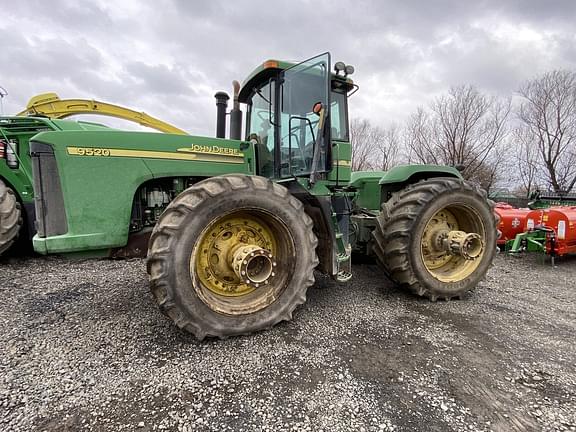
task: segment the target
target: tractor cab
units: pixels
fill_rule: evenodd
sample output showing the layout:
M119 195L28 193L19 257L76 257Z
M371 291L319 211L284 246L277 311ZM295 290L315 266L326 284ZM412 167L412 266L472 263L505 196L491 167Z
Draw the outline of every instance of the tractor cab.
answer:
M344 75L330 73L330 55L326 53L297 64L268 60L254 71L244 83L238 95L238 101L247 104L247 111L244 138L255 145L257 161L257 173L265 177L280 179L308 177L313 184L316 180L345 180L349 178L350 152L348 124L347 94L356 87L351 80ZM349 172L332 173L334 167L347 166Z

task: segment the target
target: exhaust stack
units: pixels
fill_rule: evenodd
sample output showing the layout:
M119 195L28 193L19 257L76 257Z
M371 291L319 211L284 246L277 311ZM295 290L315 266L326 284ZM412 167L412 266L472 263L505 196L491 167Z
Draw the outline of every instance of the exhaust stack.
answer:
M234 80L232 84L233 84L234 97L233 98L233 108L230 113L230 139L241 140L242 130L242 112L240 109L239 97L240 85L238 81Z
M228 104L229 96L227 93L221 91L216 93L215 95L217 110L216 133L216 138L226 138L226 113Z

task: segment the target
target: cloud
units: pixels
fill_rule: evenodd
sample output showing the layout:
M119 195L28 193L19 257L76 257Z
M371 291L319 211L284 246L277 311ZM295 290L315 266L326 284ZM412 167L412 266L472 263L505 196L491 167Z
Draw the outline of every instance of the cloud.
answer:
M21 0L4 9L0 29L0 47L3 54L0 82L10 93L4 100L5 112L19 112L33 94L54 90L63 98L79 97L116 103L154 115L198 135L213 135L215 127L214 93L220 89L230 92L232 79L241 80L266 58L298 60L326 51L332 51L334 61L341 60L357 67L354 79L362 89L349 101L353 117L365 117L380 125L403 120L419 105L424 104L453 85L471 83L491 92L507 96L514 92L522 80L553 68L574 68L576 63L575 38L572 19L576 11L576 2L527 0L465 2L456 0L420 1L353 1L304 0L274 3L264 0L192 2L183 0L160 0L150 3L135 0L82 2L67 0L47 2L39 0Z

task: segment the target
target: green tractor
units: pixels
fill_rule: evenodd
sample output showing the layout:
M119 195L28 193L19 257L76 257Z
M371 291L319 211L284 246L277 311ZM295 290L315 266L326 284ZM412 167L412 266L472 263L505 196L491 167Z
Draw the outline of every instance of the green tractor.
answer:
M248 334L290 319L296 307L305 302L307 289L313 284L315 269L342 282L350 280L352 252L374 256L392 280L416 294L433 300L459 297L479 283L493 260L496 244L496 223L490 202L479 188L464 181L456 169L442 166L398 166L385 173L352 173L348 123L348 96L358 88L349 77L353 69L338 61L332 73L328 52L298 64L269 60L254 70L241 86L236 83L230 121L230 139L224 139L228 95L217 93L217 138L116 131L63 131L38 133L31 141L38 232L33 241L35 250L41 253L112 256L146 255L151 290L161 310L179 327L194 334L198 339ZM245 139L241 139L242 119L241 103L246 105Z
M104 126L88 123L36 117L32 118L13 116L15 117L0 117L0 255L7 251L19 239L30 241L35 233L34 197L32 179L31 160L29 154L29 140L35 135L43 131L86 130L103 130Z
M142 112L138 112L127 108L98 101L79 99L60 99L55 93L44 93L31 98L25 110L14 116L0 116L0 255L7 251L18 239L29 242L35 233L34 201L29 143L30 138L42 131L60 131L111 130L105 126L84 121L64 120L68 117L79 114L95 114L113 117L135 122L162 132L177 134L186 134L182 130Z

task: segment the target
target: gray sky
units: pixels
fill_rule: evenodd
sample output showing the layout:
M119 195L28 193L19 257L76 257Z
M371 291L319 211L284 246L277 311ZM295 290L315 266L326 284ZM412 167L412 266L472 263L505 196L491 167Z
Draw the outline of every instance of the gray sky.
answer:
M62 98L88 98L119 104L154 115L196 135L213 135L215 127L214 93L220 89L231 93L231 80L241 80L256 66L269 58L301 60L325 51L331 51L333 62L340 60L355 66L356 72L352 77L361 89L351 100L351 116L366 118L381 126L405 119L417 106L444 92L452 85L470 83L489 93L511 95L522 81L545 71L558 68L576 68L576 0L495 0L485 1L445 0L357 1L327 0L255 1L115 0L51 0L0 0L2 15L0 22L0 51L2 55L0 83L10 93L4 100L4 113L11 114L23 109L31 95L55 90Z

